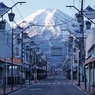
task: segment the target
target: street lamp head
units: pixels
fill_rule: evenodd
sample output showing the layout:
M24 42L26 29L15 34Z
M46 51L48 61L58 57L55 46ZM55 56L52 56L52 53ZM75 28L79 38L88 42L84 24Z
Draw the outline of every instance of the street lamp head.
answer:
M23 37L24 39L27 38L27 33L23 33Z
M76 52L76 48L73 48L73 51Z
M84 23L86 24L86 28L89 30L91 27L91 22L87 21Z
M41 48L37 47L37 51L39 51L39 49Z
M2 20L1 22L0 20L0 29L3 30L5 29L5 26L6 22Z
M32 42L31 40L30 45L33 46L37 45L36 42L35 44L33 40Z
M26 46L26 51L30 50L29 49L29 45Z
M15 14L11 12L11 13L8 14L9 20L10 22L14 21Z
M19 45L22 39L20 38L19 39L18 37L17 42Z
M75 14L75 15L77 19L77 22L80 22L78 23L82 22L82 15L78 13Z
M72 42L73 42L73 37L71 36L69 36L69 41Z

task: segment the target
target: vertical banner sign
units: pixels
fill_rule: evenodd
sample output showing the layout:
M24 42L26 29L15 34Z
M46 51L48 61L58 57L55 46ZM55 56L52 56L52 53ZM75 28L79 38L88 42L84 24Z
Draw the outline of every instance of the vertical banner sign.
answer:
M0 2L0 18L1 16L2 15L8 11L9 7L8 7L2 2Z
M95 10L89 6L83 11L83 13L87 18L91 19L95 19Z

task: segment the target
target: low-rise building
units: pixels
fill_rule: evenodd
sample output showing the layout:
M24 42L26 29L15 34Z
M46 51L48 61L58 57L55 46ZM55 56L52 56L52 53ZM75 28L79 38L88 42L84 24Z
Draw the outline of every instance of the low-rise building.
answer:
M85 63L86 73L86 77L87 81L89 84L90 85L95 85L95 27L93 28L92 29L87 37L86 42L86 58Z

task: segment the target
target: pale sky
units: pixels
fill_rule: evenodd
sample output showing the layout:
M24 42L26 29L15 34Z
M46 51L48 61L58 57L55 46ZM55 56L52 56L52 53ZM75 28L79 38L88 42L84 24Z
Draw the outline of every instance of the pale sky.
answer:
M27 3L20 5L21 4L17 4L17 8L15 8L14 6L13 11L15 14L15 21L17 22L21 20L23 20L23 18L25 18L32 14L33 13L40 9L44 9L51 8L51 9L55 8L60 10L70 16L74 17L75 13L77 13L77 11L73 8L71 8L71 9L65 6L69 5L73 5L79 9L80 9L80 1L82 0L0 0L0 2L2 2L9 7L11 7L17 2L25 2ZM84 0L84 9L89 5L93 8L95 9L95 0ZM4 17L5 19L9 19L7 17L7 13Z

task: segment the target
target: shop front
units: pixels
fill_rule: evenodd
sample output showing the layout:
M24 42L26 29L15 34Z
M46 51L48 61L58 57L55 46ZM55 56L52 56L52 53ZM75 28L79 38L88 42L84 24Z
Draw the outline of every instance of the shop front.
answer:
M89 58L89 59L85 61L85 65L86 75L86 79L90 87L91 86L95 86L95 57L91 58Z

